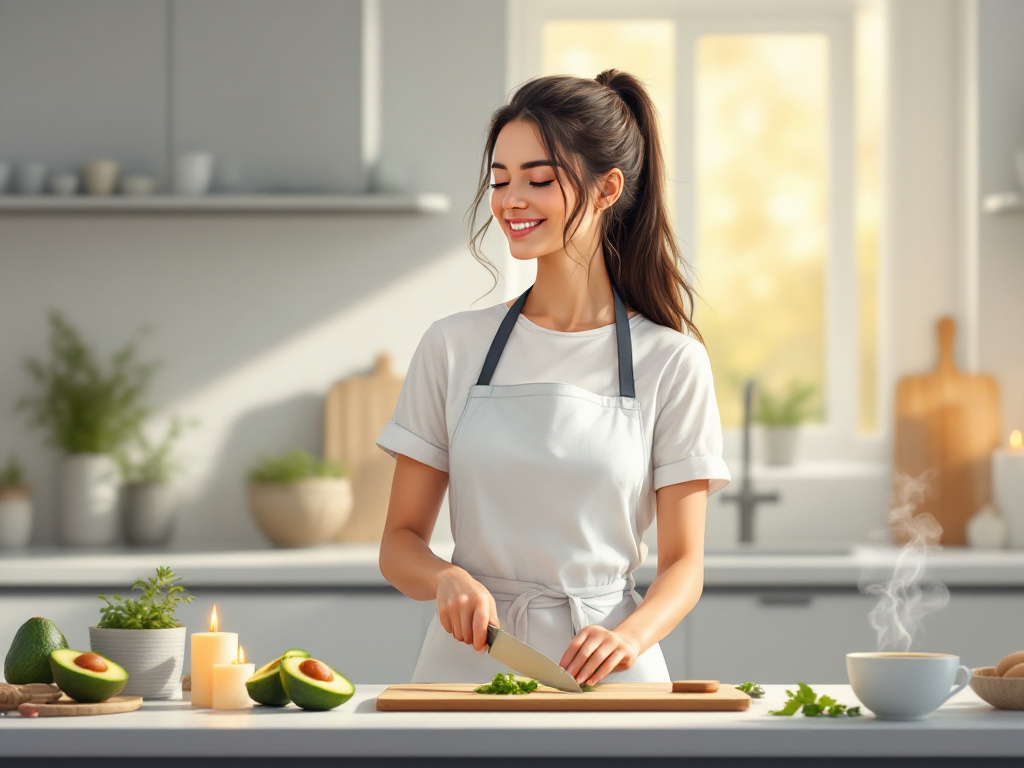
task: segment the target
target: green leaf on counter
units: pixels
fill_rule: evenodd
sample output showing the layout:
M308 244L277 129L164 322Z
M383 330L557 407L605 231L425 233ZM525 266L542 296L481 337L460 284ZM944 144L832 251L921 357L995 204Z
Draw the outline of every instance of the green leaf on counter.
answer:
M768 714L780 716L791 716L802 710L803 716L814 717L825 715L832 717L837 717L845 715L851 717L860 716L860 706L849 708L843 704L838 703L834 698L824 694L818 697L809 686L799 682L797 692L786 690L788 698L780 710L770 710Z
M758 684L751 682L745 682L735 686L735 688L744 692L751 696L751 698L762 698L764 695L764 689Z
M488 684L483 684L473 689L476 693L492 694L515 695L530 693L537 688L538 684L536 680L515 677L512 673L497 673L492 681Z

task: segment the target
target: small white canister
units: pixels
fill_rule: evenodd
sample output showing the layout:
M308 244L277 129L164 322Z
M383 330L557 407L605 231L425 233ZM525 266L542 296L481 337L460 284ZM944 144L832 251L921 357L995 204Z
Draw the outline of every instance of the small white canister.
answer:
M1008 522L991 506L985 506L969 519L966 528L966 536L968 545L975 548L997 549L1006 547L1008 540Z
M12 550L25 548L30 541L32 529L32 515L31 492L29 486L0 486L0 550Z

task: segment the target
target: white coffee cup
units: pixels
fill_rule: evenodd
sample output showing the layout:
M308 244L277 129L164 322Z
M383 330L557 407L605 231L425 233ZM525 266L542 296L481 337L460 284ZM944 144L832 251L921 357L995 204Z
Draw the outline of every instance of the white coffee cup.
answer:
M846 662L849 681L854 693L863 705L879 719L904 720L923 719L969 683L972 673L968 667L961 665L957 655L939 653L861 652L847 654Z
M110 195L115 192L120 168L119 164L112 160L99 159L85 164L82 169L82 175L86 192L91 195Z
M213 157L211 153L205 152L182 152L175 158L173 180L173 187L176 194L193 195L201 195L208 192L212 181L213 171Z

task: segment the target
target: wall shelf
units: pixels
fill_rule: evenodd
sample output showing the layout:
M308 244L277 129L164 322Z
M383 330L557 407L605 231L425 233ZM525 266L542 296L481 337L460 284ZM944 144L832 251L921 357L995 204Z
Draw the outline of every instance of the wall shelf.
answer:
M983 196L982 205L984 212L996 214L1001 213L1024 212L1024 195L1012 192L994 193Z
M171 195L108 196L0 195L0 214L18 212L38 214L59 213L370 213L442 213L450 210L450 201L447 195L436 193L406 194L381 194L340 195L326 194L295 194L209 195L193 196Z

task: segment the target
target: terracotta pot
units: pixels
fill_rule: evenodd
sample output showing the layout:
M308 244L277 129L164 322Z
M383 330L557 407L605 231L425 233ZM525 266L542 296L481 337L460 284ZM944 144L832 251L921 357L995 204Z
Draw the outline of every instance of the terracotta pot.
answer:
M353 498L349 478L312 478L289 484L249 483L250 510L256 523L275 545L283 547L313 546L333 540L347 521L352 510Z

